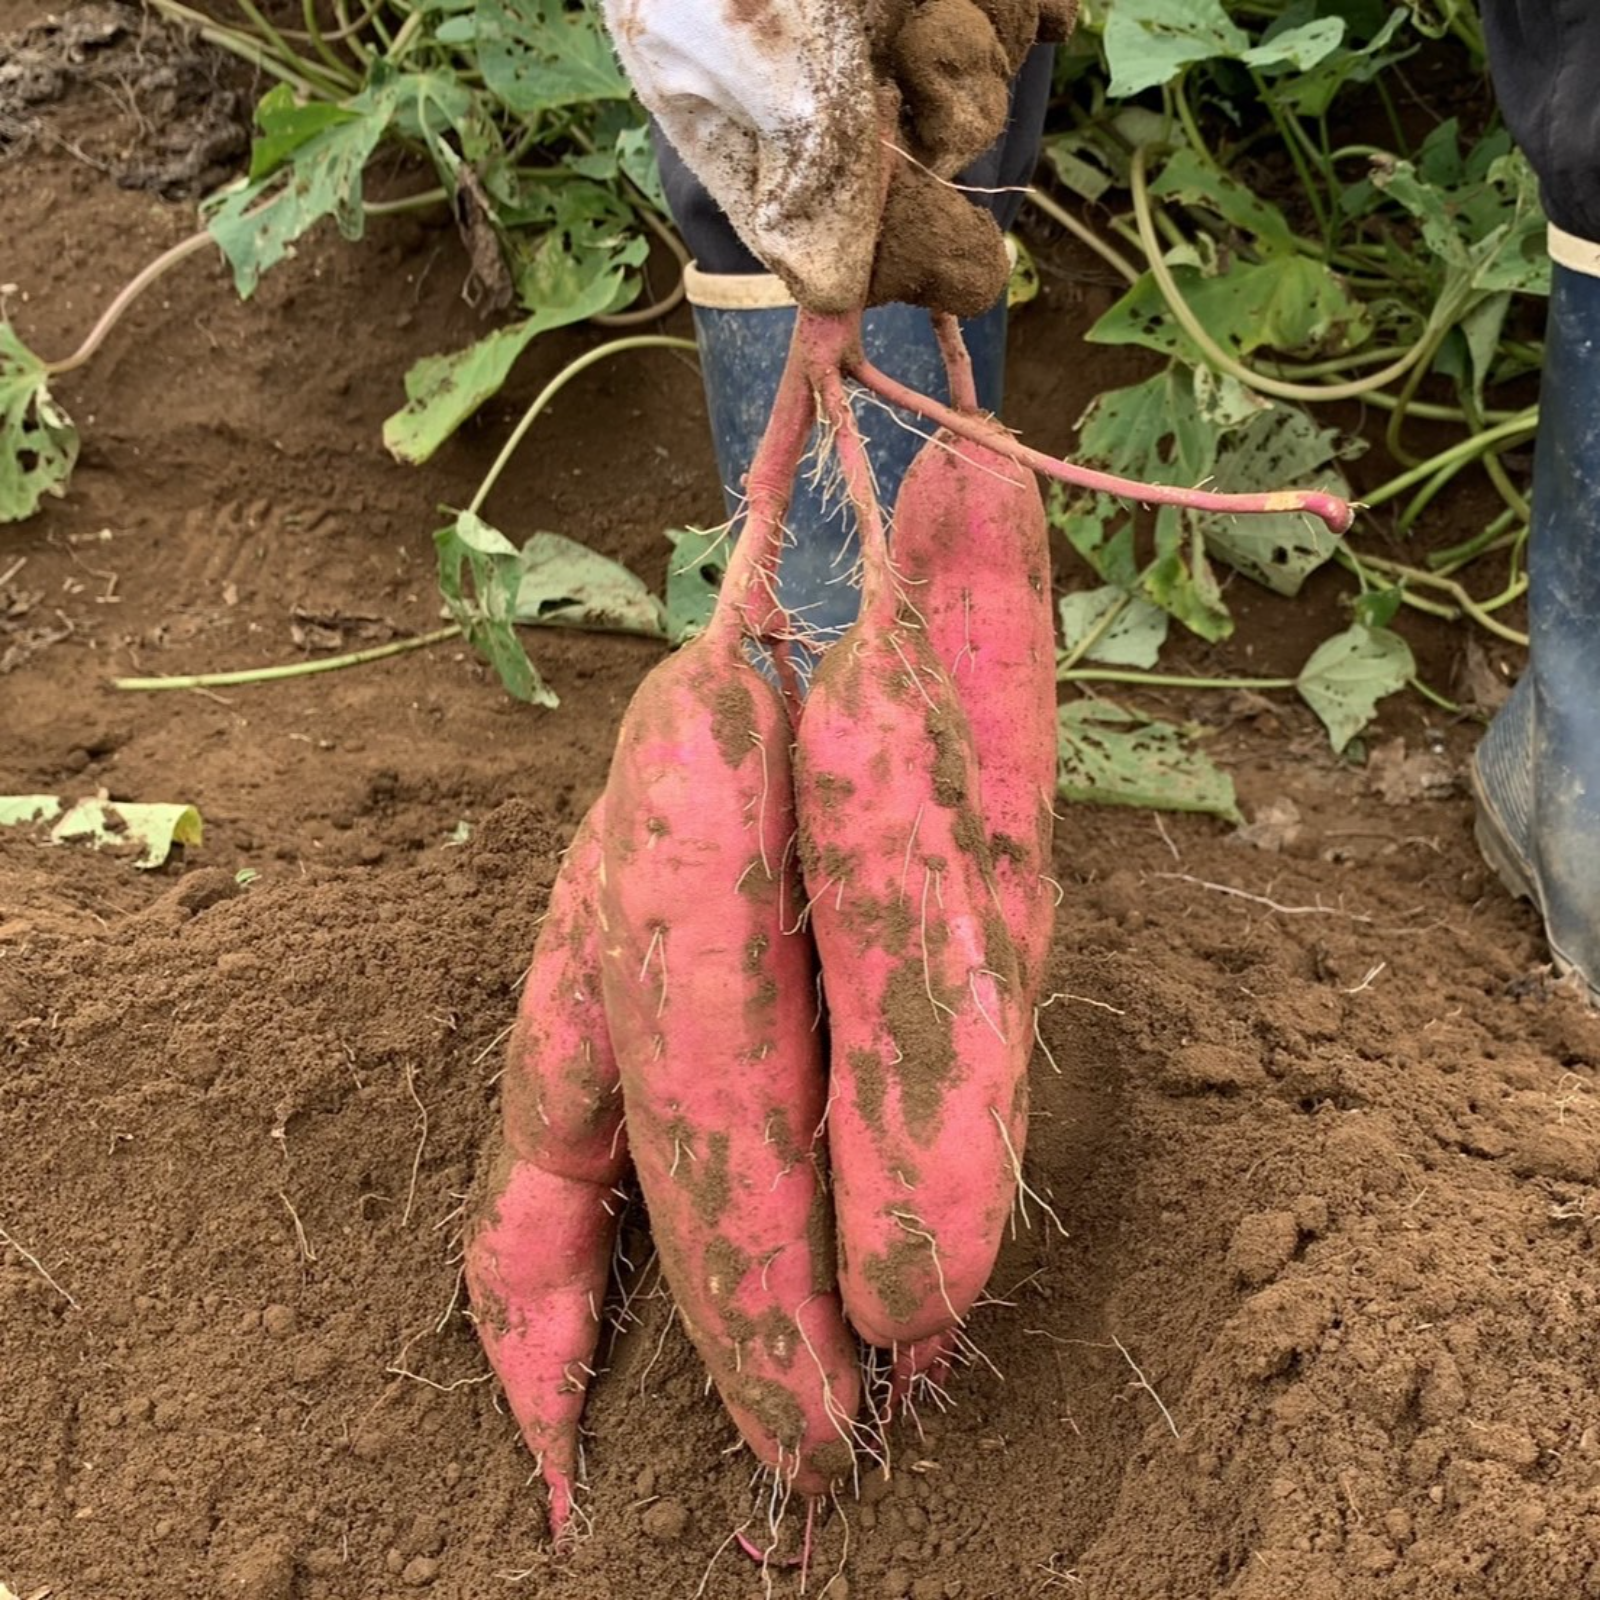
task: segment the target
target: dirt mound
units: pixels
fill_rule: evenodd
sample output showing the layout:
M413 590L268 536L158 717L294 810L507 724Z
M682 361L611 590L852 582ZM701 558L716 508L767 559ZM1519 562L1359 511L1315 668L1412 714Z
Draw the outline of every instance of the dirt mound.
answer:
M1160 853L1108 876L1091 863L1130 852L1130 817L1070 829L1057 995L1045 1016L1029 1181L1055 1207L1065 1238L1037 1206L1008 1249L947 1413L901 1424L889 1440L895 1470L828 1518L820 1546L837 1595L974 1595L1070 1589L1109 1597L1570 1596L1594 1592L1590 1522L1600 1457L1591 1212L1600 1138L1592 1086L1600 1029L1569 995L1528 977L1531 944L1498 902L1486 920L1429 872L1416 882L1364 883L1362 910L1279 917L1214 893L1210 873L1262 860L1205 834L1157 894ZM540 1542L539 1496L485 1371L458 1287L459 1214L494 1107L499 1045L564 834L532 804L496 810L467 845L408 868L251 884L199 869L96 938L35 932L3 961L6 1225L15 1245L0 1272L7 1362L0 1500L22 1509L4 1573L85 1596L346 1596L414 1586L473 1596L498 1572L533 1571L541 1594L692 1592L729 1530L753 1514L749 1469L671 1317L637 1225L625 1244L630 1301L590 1407L593 1535L567 1563L550 1565ZM1277 867L1277 903L1315 905L1327 867ZM756 1573L724 1554L705 1592L749 1595Z

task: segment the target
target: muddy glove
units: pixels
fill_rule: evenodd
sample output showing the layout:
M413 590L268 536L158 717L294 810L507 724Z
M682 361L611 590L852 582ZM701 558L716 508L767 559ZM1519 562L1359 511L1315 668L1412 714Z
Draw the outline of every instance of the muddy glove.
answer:
M818 311L839 312L864 304L882 195L879 120L864 22L859 6L842 0L604 0L604 18L634 88L679 154L712 195L749 248L785 281L798 301Z
M988 308L1003 289L1008 268L997 225L942 180L980 153L1004 130L1010 80L1034 39L1065 37L1076 11L1076 0L603 0L606 23L638 95L752 251L782 278L802 306L829 313L898 298L968 316ZM884 161L892 161L886 210Z

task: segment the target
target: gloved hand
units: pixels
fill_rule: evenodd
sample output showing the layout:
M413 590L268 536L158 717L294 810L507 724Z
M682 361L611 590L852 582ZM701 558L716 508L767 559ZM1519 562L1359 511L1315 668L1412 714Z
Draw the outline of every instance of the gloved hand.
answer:
M603 0L606 23L638 95L752 251L785 281L799 303L830 314L896 298L967 316L986 310L1004 288L1007 267L1002 239L994 222L944 181L998 137L1005 124L1010 80L1035 38L1065 38L1075 16L1077 0Z

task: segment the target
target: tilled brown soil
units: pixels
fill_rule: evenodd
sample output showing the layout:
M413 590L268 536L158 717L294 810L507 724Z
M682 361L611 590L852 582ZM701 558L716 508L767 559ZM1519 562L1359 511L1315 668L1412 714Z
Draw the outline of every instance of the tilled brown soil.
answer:
M213 696L127 697L105 686L110 671L220 668L295 658L311 615L350 643L433 626L432 508L466 498L517 406L591 335L546 341L509 397L425 473L389 464L376 439L406 362L472 336L458 244L442 224L386 220L359 250L319 238L243 307L200 261L138 309L95 364L59 387L87 442L70 497L0 538L0 790L194 800L209 821L205 847L151 875L114 858L0 835L0 1580L25 1600L350 1600L410 1593L755 1597L764 1578L727 1540L759 1507L749 1467L670 1314L636 1213L619 1267L629 1294L589 1407L587 1540L561 1561L544 1544L540 1493L479 1353L459 1287L459 1217L495 1107L499 1050L559 852L601 782L621 706L658 651L642 641L545 634L530 640L565 702L555 714L513 706L467 653L449 646L351 672ZM1166 708L1207 718L1252 818L1292 800L1299 824L1241 838L1213 820L1074 809L1059 826L1060 927L1036 1074L1028 1181L1043 1199L1019 1218L947 1409L895 1427L890 1465L822 1518L810 1591L865 1600L1081 1595L1101 1600L1568 1600L1600 1592L1600 1339L1592 1239L1600 1165L1600 1027L1548 974L1536 926L1477 862L1458 771L1473 735L1412 701L1391 703L1376 741L1406 740L1367 770L1334 760L1304 710L1216 698ZM586 373L542 424L490 510L513 532L559 527L661 581L665 526L717 515L696 375L671 357ZM111 184L64 148L42 140L0 166L5 278L21 332L49 355L67 348L120 280L191 226L193 212ZM1129 377L1132 357L1077 342L1107 292L1085 261L1041 239L1050 287L1014 345L1011 420L1059 449L1089 394ZM1331 583L1296 609L1246 597L1236 643L1191 655L1196 668L1290 671L1339 614ZM1416 633L1427 674L1449 682L1460 640Z

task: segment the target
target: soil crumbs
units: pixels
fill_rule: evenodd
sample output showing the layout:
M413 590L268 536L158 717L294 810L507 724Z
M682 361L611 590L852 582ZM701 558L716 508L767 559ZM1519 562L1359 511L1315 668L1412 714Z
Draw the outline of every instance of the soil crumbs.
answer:
M447 221L385 219L359 250L319 237L241 308L214 267L186 268L60 395L86 429L85 457L69 496L0 541L11 651L0 674L0 790L195 801L209 821L205 847L157 872L6 831L0 849L0 1584L56 1600L350 1600L410 1593L750 1597L799 1591L793 1572L763 1574L727 1542L765 1503L660 1289L637 1213L625 1239L628 1288L588 1411L589 1536L561 1560L544 1544L540 1491L479 1353L459 1283L459 1227L495 1102L500 1048L559 854L600 783L621 707L656 652L636 639L532 637L564 706L553 714L513 706L466 651L444 648L325 678L220 696L117 696L109 672L250 665L321 649L343 619L404 634L436 625L427 543L435 504L463 503L518 407L590 334L541 342L512 392L423 474L389 464L376 441L409 360L464 343L481 324L458 296L467 268ZM1210 720L1254 826L1075 808L1059 827L1060 920L1027 1172L1065 1232L1030 1202L970 1333L983 1356L890 1433L891 1465L821 1516L810 1592L867 1600L1079 1595L1103 1600L1568 1600L1600 1593L1599 1027L1547 969L1537 927L1483 872L1458 780L1471 729L1427 725L1417 701L1390 705L1373 770L1334 761L1306 712L1253 699L1167 705ZM505 482L496 514L516 534L557 526L661 581L665 526L716 515L717 496L694 371L661 359L584 374ZM0 168L19 331L47 354L66 349L121 280L192 225L192 212L122 188L46 139ZM1014 350L1012 422L1058 449L1088 395L1135 373L1131 356L1077 342L1107 292L1092 264L1044 240L1050 287ZM1292 669L1316 616L1264 600L1240 622L1254 671ZM1426 672L1448 682L1458 640L1417 634ZM1196 660L1240 667L1240 645ZM1334 628L1337 591L1311 591Z

